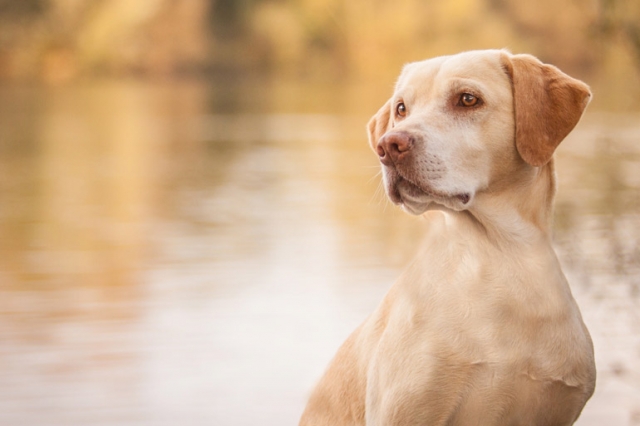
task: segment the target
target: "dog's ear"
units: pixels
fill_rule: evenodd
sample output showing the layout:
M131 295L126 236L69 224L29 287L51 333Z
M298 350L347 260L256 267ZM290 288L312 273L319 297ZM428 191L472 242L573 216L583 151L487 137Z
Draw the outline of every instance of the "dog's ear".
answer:
M377 144L378 140L390 129L392 124L391 117L391 100L388 100L369 121L367 125L369 143L372 149L376 152Z
M586 84L565 74L554 66L543 63L531 55L512 55L503 53L503 64L512 81L515 113L515 139L517 150L524 161L533 166L541 166L550 161L556 148L577 124L590 100L591 92Z

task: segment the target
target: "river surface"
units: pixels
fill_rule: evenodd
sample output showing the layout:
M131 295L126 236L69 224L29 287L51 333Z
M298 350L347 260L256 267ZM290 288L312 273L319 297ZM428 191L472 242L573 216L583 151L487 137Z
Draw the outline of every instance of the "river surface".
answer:
M0 425L295 425L311 389L341 342L375 307L418 245L423 219L408 216L389 203L380 189L377 160L367 145L364 125L390 92L390 88L353 85L315 87L289 82L258 81L240 84L229 82L144 83L137 81L103 81L60 87L0 86ZM584 410L577 425L640 425L640 114L590 111L556 153L559 182L555 226L556 248L595 344L598 373L597 391Z

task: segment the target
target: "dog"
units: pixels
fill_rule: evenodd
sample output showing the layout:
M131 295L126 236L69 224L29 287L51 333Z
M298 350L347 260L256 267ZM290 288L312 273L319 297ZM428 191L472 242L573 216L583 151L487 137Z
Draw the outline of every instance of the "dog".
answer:
M368 123L369 143L381 162L383 185L390 200L410 214L424 216L428 223L424 244L376 309L342 345L312 393L300 421L300 426L331 426L354 425L380 426L403 425L557 426L574 424L594 390L596 375L592 342L552 246L552 206L556 188L553 154L558 145L578 123L591 97L589 86L530 55L510 53L504 50L485 50L440 57L405 65L392 96Z

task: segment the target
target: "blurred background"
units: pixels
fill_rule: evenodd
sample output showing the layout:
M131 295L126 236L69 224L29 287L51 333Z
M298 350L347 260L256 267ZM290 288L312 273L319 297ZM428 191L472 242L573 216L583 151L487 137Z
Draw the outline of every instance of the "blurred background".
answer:
M379 183L377 158L368 150L364 125L389 95L403 63L478 48L507 48L516 53L529 52L592 85L595 96L586 116L557 152L559 180L554 242L596 346L598 386L578 425L640 425L640 3L635 0L442 0L0 0L0 425L295 425L312 387L341 342L372 311L411 256L420 237L421 221L399 211L386 200Z

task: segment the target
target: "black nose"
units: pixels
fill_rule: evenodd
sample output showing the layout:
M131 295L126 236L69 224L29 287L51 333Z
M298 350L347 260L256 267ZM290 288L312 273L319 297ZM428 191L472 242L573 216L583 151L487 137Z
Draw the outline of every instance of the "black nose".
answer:
M409 133L404 131L398 131L396 132L390 132L386 134L378 141L377 150L380 160L383 164L389 166L397 163L403 159L412 148L414 144L413 136Z

